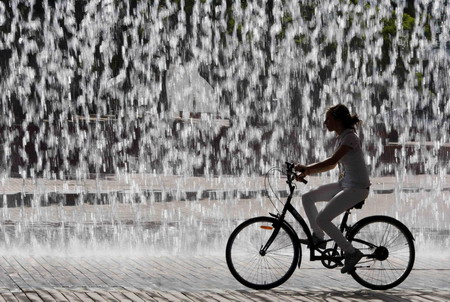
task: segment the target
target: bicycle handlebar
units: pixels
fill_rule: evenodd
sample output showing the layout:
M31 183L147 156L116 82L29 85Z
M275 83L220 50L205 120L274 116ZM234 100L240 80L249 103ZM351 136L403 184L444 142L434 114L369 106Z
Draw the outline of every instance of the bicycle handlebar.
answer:
M285 162L287 166L287 169L288 181L292 182L292 180L296 179L297 174L295 170L295 163ZM302 178L299 180L305 184L306 184L309 182L303 178ZM292 179L291 177L290 179L290 175L293 175Z

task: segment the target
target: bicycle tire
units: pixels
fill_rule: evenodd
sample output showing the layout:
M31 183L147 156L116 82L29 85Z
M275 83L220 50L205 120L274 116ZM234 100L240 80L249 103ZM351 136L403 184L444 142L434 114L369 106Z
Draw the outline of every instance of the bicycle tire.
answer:
M239 225L231 234L227 243L226 250L226 259L228 267L232 275L242 284L250 288L257 289L268 289L276 287L288 280L295 270L298 262L301 256L301 251L296 234L286 225L282 224L278 234L264 256L260 254L261 247L265 245L275 229L274 226L279 221L271 217L257 217L248 220Z
M415 257L414 239L408 228L401 222L391 217L385 216L372 216L363 219L354 226L349 233L348 238L352 243L354 247L360 249L365 255L370 254L370 257L363 257L350 274L358 283L368 288L376 290L384 290L392 288L398 285L404 281L410 273L414 265Z

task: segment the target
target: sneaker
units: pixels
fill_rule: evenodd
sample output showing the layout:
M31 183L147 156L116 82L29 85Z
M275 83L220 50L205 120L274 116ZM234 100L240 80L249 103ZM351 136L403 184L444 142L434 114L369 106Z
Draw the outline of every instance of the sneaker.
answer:
M314 248L317 249L325 249L327 244L327 242L322 238L320 238L314 234L313 235L313 240ZM309 247L309 243L308 239L300 239L300 243L308 245L308 249Z
M352 253L349 253L345 255L345 262L344 266L341 270L341 273L347 273L353 271L356 264L360 261L363 256L363 253L358 249L354 249L356 250Z

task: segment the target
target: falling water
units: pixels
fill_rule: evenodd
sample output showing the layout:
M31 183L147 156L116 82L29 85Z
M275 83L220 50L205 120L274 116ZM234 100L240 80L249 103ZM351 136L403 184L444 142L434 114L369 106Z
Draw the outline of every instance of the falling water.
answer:
M191 249L194 241L211 242L207 228L226 235L236 217L230 209L239 202L235 197L204 206L198 201L176 203L189 176L199 176L211 182L222 183L235 179L229 186L251 185L253 180L271 167L281 165L286 159L309 163L329 155L329 138L322 126L324 112L328 106L342 101L365 121L359 132L363 139L372 176L395 176L398 184L406 183L418 174L426 175L425 181L433 190L417 201L417 208L432 208L435 221L443 231L450 229L449 203L444 194L449 149L450 23L450 7L446 0L387 1L260 1L190 0L172 1L54 0L50 1L14 0L0 3L1 171L2 185L15 181L17 191L3 192L2 227L4 248L19 248L30 243L37 249L55 248L72 252L87 244L92 250L114 245L123 250L147 250L157 242L175 251ZM163 210L155 192L143 189L149 185L157 188L163 196L174 195L172 205ZM108 180L127 184L122 189L103 188ZM398 204L409 197L397 192L391 202ZM404 216L410 224L417 222L414 212ZM155 225L151 217L163 217L162 225ZM181 176L172 188L170 181L171 175ZM201 220L205 215L218 225ZM227 204L228 213L216 208ZM172 236L171 232L182 232L182 236Z

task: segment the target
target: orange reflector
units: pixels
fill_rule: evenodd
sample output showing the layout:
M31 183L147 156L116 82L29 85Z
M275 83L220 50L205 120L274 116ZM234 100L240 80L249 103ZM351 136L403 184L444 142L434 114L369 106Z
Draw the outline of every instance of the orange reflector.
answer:
M259 228L267 230L271 230L274 228L270 226L262 226Z

